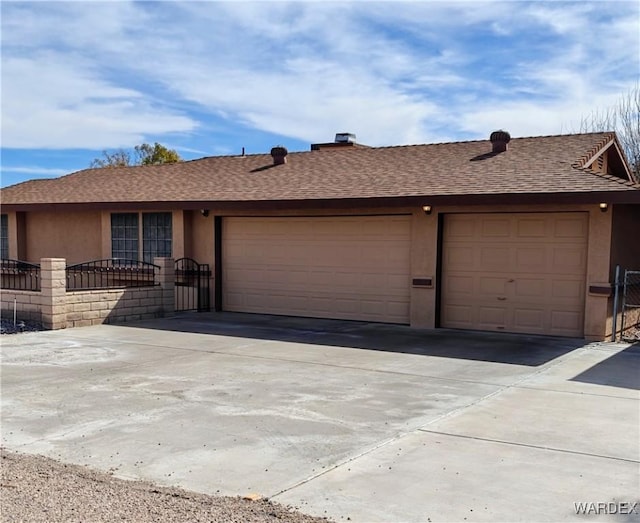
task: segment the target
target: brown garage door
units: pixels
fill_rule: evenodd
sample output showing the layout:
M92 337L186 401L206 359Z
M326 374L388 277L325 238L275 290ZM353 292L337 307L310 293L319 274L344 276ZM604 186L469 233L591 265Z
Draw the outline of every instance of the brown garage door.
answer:
M453 214L445 216L441 320L442 327L583 337L588 213L570 213L472 214Z
M355 217L225 218L223 222L223 309L230 311L248 312L400 323L409 323L410 216L368 216Z

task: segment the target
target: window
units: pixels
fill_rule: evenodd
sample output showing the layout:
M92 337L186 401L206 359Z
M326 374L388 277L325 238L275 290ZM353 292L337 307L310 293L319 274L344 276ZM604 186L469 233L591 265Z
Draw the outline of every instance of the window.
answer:
M0 258L5 259L9 258L9 253L8 230L8 214L0 214Z
M139 256L138 227L138 213L120 213L120 214L111 214L112 257L134 260L138 260Z
M146 262L152 263L155 257L172 257L172 213L142 213L142 227L140 228L139 213L113 213L111 219L112 257L137 260L141 258ZM142 237L142 243L138 240ZM140 248L142 245L142 253Z
M143 260L152 264L154 257L171 257L172 249L172 217L171 213L143 213Z

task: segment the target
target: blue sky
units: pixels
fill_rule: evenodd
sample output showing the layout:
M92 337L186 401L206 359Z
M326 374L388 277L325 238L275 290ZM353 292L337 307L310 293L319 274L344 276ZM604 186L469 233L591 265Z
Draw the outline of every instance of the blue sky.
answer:
M491 131L503 127L515 137L576 132L583 116L611 105L639 81L640 69L640 2L633 0L612 1L402 2L337 1L253 2L24 1L1 1L2 58L1 184L5 186L33 178L53 177L83 169L105 149L129 148L144 142L159 142L178 151L186 159L223 154L268 152L273 145L284 145L291 151L308 150L310 143L332 141L336 132L354 132L359 142L371 145L393 145L487 138Z

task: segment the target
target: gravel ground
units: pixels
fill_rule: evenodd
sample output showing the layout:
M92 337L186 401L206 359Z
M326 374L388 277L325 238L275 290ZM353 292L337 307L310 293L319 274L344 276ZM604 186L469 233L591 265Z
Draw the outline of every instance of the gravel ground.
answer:
M42 324L38 322L17 320L15 327L12 319L2 318L0 320L0 334L12 334L24 332L31 332L43 330Z
M0 520L5 523L14 522L45 522L49 523L98 522L104 523L119 522L187 522L262 523L267 522L290 523L327 523L327 519L307 516L290 507L277 504L264 499L254 501L237 497L210 496L174 488L159 487L147 482L121 480L110 475L79 466L66 464L45 457L11 452L0 448Z

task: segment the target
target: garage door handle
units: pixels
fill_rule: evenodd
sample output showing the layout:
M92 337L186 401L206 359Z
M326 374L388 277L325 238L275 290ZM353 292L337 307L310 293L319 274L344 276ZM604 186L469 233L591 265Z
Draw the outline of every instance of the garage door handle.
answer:
M506 297L498 297L497 300L501 301L505 301L506 299Z

